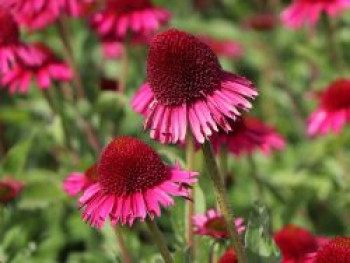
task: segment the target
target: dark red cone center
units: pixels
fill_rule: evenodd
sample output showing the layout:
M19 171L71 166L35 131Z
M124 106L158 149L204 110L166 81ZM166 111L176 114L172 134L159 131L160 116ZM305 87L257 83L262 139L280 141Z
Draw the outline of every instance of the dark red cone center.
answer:
M350 238L348 237L339 237L332 240L326 245L317 253L315 263L343 263L350 262Z
M152 41L149 52L147 64L147 73L148 81L154 93L157 100L163 104L168 105L179 105L190 102L209 93L220 85L222 70L217 57L207 44L204 43L197 38L187 33L175 29L171 29L157 35Z
M115 12L120 15L133 12L134 11L142 10L148 8L152 7L152 3L148 0L108 0L107 5L108 10L113 10L111 11Z
M4 46L8 45L15 44L19 41L19 30L18 25L11 13L6 9L2 7L0 7L0 46Z
M106 192L118 195L140 192L153 188L168 179L170 175L170 169L164 164L159 156L153 149L143 142L135 138L127 137L120 137L113 140L105 149L101 155L97 170L98 174L98 179L102 187Z
M329 88L322 94L322 103L323 107L329 111L335 111L350 107L350 79L339 79L331 84Z

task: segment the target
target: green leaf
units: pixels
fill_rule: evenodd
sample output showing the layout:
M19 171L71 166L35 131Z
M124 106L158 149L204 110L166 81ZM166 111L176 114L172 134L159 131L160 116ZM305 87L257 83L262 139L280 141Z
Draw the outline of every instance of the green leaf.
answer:
M259 203L256 203L250 216L247 229L245 236L245 240L247 249L248 262L253 263L276 263L280 262L281 258L279 250L276 245L271 235L270 226L270 218L266 206Z

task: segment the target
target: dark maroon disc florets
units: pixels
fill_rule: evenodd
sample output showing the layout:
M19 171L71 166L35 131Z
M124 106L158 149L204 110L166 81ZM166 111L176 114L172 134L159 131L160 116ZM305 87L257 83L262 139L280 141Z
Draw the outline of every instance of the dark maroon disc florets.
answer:
M127 194L126 195L150 189L160 184L169 178L170 174L170 169L164 164L159 156L153 149L143 142L135 138L127 137L120 137L113 140L106 148L101 155L97 170L98 174L98 180L103 188L107 193L119 195Z
M19 28L17 23L12 15L8 10L3 7L0 6L0 46L7 45L15 44L18 43L19 39Z
M147 73L148 81L154 93L157 100L166 105L179 105L193 101L198 98L206 95L211 92L220 85L222 70L217 57L207 44L204 43L192 35L175 29L171 29L157 35L151 42L147 67Z
M350 79L338 79L330 85L330 86L322 95L322 103L325 108L330 111L335 111L350 107Z
M152 3L148 0L108 0L107 3L107 7L109 10L113 10L113 12L117 12L120 15L136 11L141 10L152 7Z

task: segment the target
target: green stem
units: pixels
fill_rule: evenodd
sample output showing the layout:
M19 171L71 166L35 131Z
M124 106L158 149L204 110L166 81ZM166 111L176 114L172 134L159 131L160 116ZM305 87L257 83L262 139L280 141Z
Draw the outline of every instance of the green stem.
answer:
M206 141L202 148L205 160L209 175L213 183L216 193L218 203L222 213L226 221L228 230L232 244L235 250L237 257L239 263L247 263L245 251L242 240L240 237L234 224L235 220L232 210L229 203L227 192L220 174L218 166L216 162L214 154L211 143L208 141Z
M60 38L62 42L63 47L64 55L70 67L73 72L73 79L77 94L78 98L83 98L85 97L85 93L82 82L81 77L79 73L78 67L74 58L73 51L70 41L70 36L71 34L69 33L65 18L64 17L60 19L59 19L56 24Z
M229 176L228 173L228 152L226 147L222 147L219 158L219 162L221 174L223 178L222 178L225 185L226 185L227 177Z
M249 165L251 170L250 174L253 179L255 182L257 186L258 193L257 195L260 201L264 199L264 186L263 181L260 177L257 172L257 169L256 164L253 158L253 156L249 155L248 158Z
M328 32L328 36L327 37L329 52L330 58L330 62L333 63L338 70L342 70L342 64L340 51L336 40L336 29L337 31L336 21L326 16L325 18Z
M126 247L124 237L123 239L123 234L120 228L121 227L116 226L114 230L115 230L115 233L119 247L122 260L125 263L132 263L132 259Z
M129 56L129 51L128 49L129 45L129 41L126 40L124 44L124 49L122 57L121 64L122 68L121 69L121 73L119 79L119 86L117 80L117 87L115 88L118 88L120 93L124 94L126 89L128 79L129 71L129 63L130 65Z
M195 259L195 241L193 233L193 220L192 220L195 210L194 203L195 205L195 187L194 185L190 195L190 198L192 201L187 202L187 223L188 227L187 232L187 244L192 261L196 260ZM194 142L192 134L187 138L186 146L186 150L187 170L192 171L194 167L194 159L195 155Z
M155 221L148 219L146 222L151 233L154 241L158 247L163 258L165 262L166 263L172 263L174 262L172 257L169 251L164 238Z

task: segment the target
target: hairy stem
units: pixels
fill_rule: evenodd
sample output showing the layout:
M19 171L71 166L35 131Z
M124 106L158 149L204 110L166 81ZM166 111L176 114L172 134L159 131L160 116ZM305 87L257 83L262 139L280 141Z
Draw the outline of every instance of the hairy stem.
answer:
M125 241L123 237L123 234L120 228L121 227L116 226L115 229L115 233L119 247L120 252L122 260L125 263L132 263L132 259L125 245Z
M239 263L247 263L245 251L242 240L239 235L234 223L235 219L231 208L229 202L227 192L220 174L218 166L216 162L214 154L211 143L208 141L206 141L202 148L205 160L209 175L213 183L216 194L217 200L221 211L226 221L228 230L232 244L235 250L237 257Z

